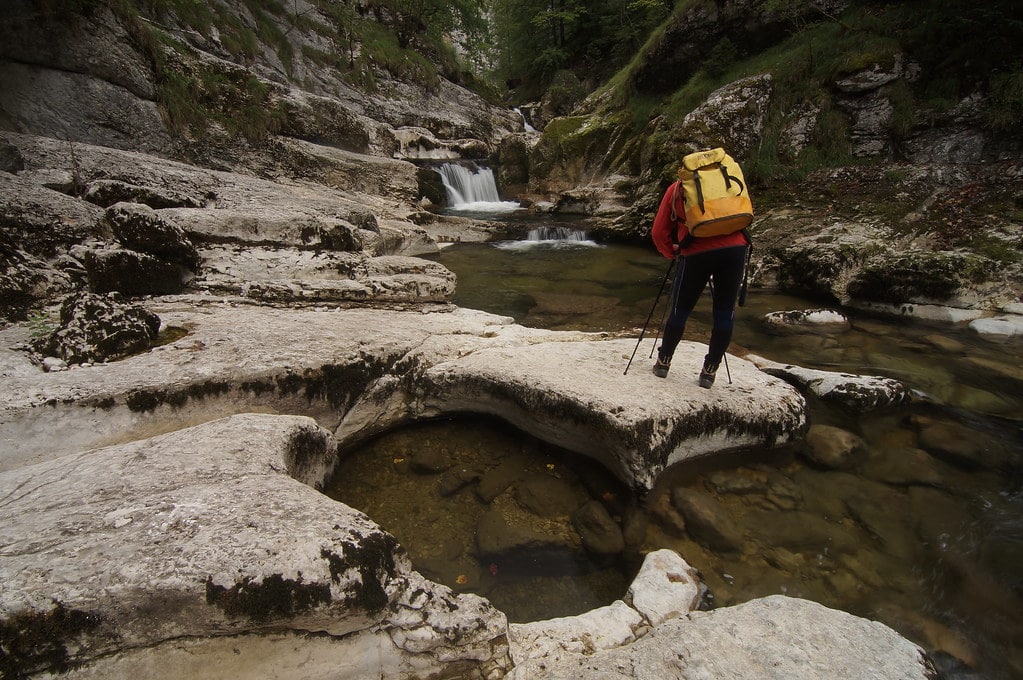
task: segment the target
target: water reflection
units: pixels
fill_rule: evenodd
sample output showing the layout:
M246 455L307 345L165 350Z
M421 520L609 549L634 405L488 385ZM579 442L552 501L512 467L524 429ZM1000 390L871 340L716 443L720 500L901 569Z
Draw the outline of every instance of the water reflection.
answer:
M442 583L486 595L518 621L577 613L621 597L642 552L670 547L699 569L709 588L709 606L723 606L774 593L787 593L884 622L948 662L994 680L1023 678L1023 432L1023 347L988 341L963 328L853 316L851 330L837 335L810 333L779 336L766 333L759 320L767 312L818 306L802 300L753 289L738 316L736 343L767 358L821 369L884 375L904 380L922 396L907 406L861 415L812 402L813 427L835 426L862 442L862 451L842 464L825 464L802 443L781 451L748 451L686 463L665 473L638 513L629 512L627 491L611 488L606 474L591 462L572 458L512 431L473 420L393 433L345 459L332 493L378 520L405 544L418 568ZM646 318L665 272L665 262L646 249L621 246L535 248L526 253L480 244L458 244L436 257L460 277L455 303L514 317L525 326L634 333ZM598 558L583 550L519 551L520 563L507 567L480 552L480 516L493 508L537 527L545 522L525 500L518 487L555 470L582 502L600 501L630 539L618 558ZM501 493L484 502L478 491L483 475L504 463L519 471ZM698 307L687 328L687 339L705 341L710 327L709 309ZM461 469L476 470L455 494L439 493L443 475ZM452 466L435 472L408 462L439 452ZM592 475L602 479L603 492L584 482Z

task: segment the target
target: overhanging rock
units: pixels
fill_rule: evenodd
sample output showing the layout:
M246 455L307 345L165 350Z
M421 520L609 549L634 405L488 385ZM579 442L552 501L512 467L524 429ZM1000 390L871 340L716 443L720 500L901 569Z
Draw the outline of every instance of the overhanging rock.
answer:
M730 384L724 372L710 391L696 386L696 374L705 354L704 344L682 343L666 380L651 375L647 361L639 360L624 374L635 340L610 340L599 334L547 331L519 326L507 318L466 309L438 308L432 312L373 309L272 309L217 297L204 303L201 296L151 304L165 326L181 329L181 338L123 360L55 373L45 372L12 347L27 338L27 327L0 330L0 378L8 389L0 397L0 455L0 470L8 470L89 449L146 437L234 414L256 411L310 416L333 431L344 449L406 422L449 414L493 414L546 441L599 460L639 490L649 489L664 468L687 458L738 448L778 446L800 435L806 424L805 402L797 389L736 357L729 357Z
M480 413L498 416L541 439L599 460L637 489L649 490L662 470L679 461L711 453L745 447L774 447L801 435L806 425L805 399L789 385L758 370L753 364L735 357L730 360L731 384L723 374L712 390L697 387L696 376L706 350L704 344L682 343L676 352L668 379L655 378L646 363L634 362L628 374L623 372L635 343L631 340L559 340L549 337L550 341L482 348L467 355L430 366L411 384L390 377L380 380L350 412L337 432L341 442L392 426L395 421L464 413Z

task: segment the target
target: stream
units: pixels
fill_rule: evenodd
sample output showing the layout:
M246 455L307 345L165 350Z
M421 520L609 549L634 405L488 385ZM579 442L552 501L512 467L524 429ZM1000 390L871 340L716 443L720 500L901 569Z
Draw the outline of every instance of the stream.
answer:
M811 401L810 423L840 427L861 437L866 450L851 468L831 469L810 462L797 444L777 451L748 450L682 463L663 474L653 492L639 500L597 464L536 440L499 421L472 416L418 424L386 434L345 458L327 494L364 511L397 537L423 575L456 589L484 595L516 622L577 614L622 598L646 551L673 548L699 570L707 587L705 608L726 606L777 593L804 598L885 623L928 650L948 678L1023 679L1023 494L1020 471L1023 454L1023 345L985 339L964 328L850 314L851 330L837 334L802 333L780 336L767 333L759 320L770 311L820 308L819 304L753 288L737 316L734 344L771 359L826 370L890 376L907 382L919 396L907 405L860 415ZM577 230L581 223L547 222L522 241L452 245L433 258L458 274L456 305L507 315L527 327L639 334L666 273L666 261L647 248L593 243ZM577 507L591 499L601 502L622 527L626 549L611 557L588 554L568 535L557 506ZM489 513L515 511L531 526L543 524L555 540L531 543L499 561L481 552ZM675 497L700 498L726 532L724 537L684 528ZM940 430L944 437L978 443L979 459L927 453L928 437ZM710 323L709 296L703 296L687 327L685 340L706 342ZM663 296L630 371L650 370L654 338L666 300Z

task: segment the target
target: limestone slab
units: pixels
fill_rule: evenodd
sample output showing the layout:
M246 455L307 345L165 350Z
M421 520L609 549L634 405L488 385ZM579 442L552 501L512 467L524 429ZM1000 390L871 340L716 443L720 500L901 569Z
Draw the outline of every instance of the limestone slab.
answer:
M7 631L46 630L45 643L32 638L10 651L10 661L23 672L57 668L108 653L160 645L176 639L260 633L317 632L339 638L361 631L386 631L391 659L434 669L450 663L500 664L505 654L505 616L477 595L456 595L415 572L397 541L363 514L315 491L336 464L336 445L330 434L307 417L240 415L136 442L82 453L0 474L0 617Z

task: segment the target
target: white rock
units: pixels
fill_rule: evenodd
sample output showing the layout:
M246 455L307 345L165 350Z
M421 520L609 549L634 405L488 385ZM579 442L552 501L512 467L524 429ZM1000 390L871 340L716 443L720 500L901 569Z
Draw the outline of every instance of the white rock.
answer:
M42 361L44 368L49 372L63 371L68 369L68 364L62 359L55 357L45 357Z
M1008 314L996 317L977 319L973 321L969 324L969 328L980 335L1010 337L1023 336L1023 315Z
M774 595L733 607L697 613L667 621L631 645L585 655L566 653L529 660L516 666L508 676L510 680L709 680L831 680L925 680L932 677L921 649L882 624L865 620L809 601Z
M711 391L696 387L697 374L707 348L703 344L682 342L667 380L654 377L647 362L635 361L628 375L623 374L635 340L608 340L597 334L546 331L515 325L510 319L472 310L445 308L435 312L358 309L330 312L250 306L202 305L200 296L182 296L179 301L154 302L150 306L167 327L187 328L190 332L160 351L139 354L83 372L30 374L0 365L7 388L0 396L0 439L19 443L0 455L0 471L92 448L252 410L305 414L331 426L343 448L415 419L439 415L473 413L495 415L546 441L595 458L635 488L649 489L661 471L680 460L740 447L781 445L803 431L806 402L796 389L739 358L729 359L733 385L721 378Z
M86 617L86 625L50 642L68 645L74 663L135 647L167 644L178 638L198 638L266 632L322 632L338 638L361 632L388 634L393 642L382 652L404 671L435 672L450 664L463 662L482 668L507 663L506 617L477 595L457 595L415 573L398 543L364 515L315 491L311 485L322 484L335 464L336 447L330 435L310 418L248 414L236 416L140 441L76 455L0 474L0 547L4 556L0 563L0 617L48 615L58 606ZM16 658L24 671L38 670L28 658Z
M778 333L823 332L821 333L841 332L850 329L850 323L847 317L838 311L827 309L813 309L811 310L795 310L772 312L765 315L762 319L767 330Z
M662 549L649 553L629 589L626 599L651 625L656 626L666 620L687 614L698 607L703 590L697 571L687 563L674 551Z

